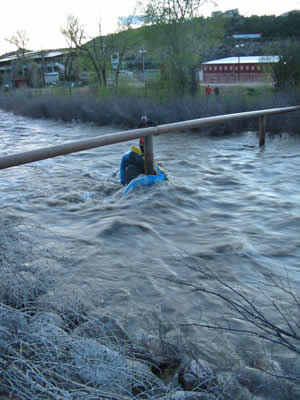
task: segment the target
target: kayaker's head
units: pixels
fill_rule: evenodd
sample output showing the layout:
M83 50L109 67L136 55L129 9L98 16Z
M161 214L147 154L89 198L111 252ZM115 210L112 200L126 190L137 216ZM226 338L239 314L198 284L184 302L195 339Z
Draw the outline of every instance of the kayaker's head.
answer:
M140 139L139 145L142 153L144 153L144 138L143 137L141 138Z
M147 124L149 120L147 116L146 115L142 115L144 116L141 116L141 124L146 125L147 125Z

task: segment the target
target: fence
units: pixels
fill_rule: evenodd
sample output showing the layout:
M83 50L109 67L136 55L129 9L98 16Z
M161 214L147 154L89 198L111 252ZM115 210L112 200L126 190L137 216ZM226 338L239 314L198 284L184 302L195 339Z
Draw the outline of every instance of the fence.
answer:
M0 169L4 169L33 162L68 154L131 140L136 139L141 137L145 137L145 174L151 174L153 170L153 135L164 134L177 131L222 123L231 120L245 119L259 117L259 146L265 145L265 128L266 116L271 115L278 114L300 110L300 106L292 106L290 107L278 108L247 112L223 115L197 119L161 125L145 128L119 132L101 136L95 138L72 142L61 145L24 152L0 157Z

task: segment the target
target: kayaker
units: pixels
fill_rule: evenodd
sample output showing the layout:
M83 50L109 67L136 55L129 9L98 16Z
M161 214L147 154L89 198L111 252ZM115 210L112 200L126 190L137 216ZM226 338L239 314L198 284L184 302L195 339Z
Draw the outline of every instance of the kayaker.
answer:
M140 146L142 154L138 154L138 153L132 150L129 151L123 155L120 166L120 180L122 185L127 185L140 174L144 174L144 159L143 154L144 144L144 140L142 137L140 140Z
M139 145L142 154L139 154L135 151L131 150L124 154L121 161L120 168L120 180L122 185L127 185L140 174L144 174L144 156L143 158L144 150L144 138L140 138ZM151 120L145 115L143 115L137 128L143 128L158 125Z

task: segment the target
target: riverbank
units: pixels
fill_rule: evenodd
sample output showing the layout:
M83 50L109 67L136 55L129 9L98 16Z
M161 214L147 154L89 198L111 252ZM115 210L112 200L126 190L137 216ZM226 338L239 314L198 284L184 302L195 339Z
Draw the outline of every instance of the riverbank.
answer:
M136 127L141 115L147 115L160 124L176 122L198 118L257 110L296 105L300 105L300 91L294 90L279 92L264 88L234 88L230 87L221 91L218 95L205 96L201 94L196 97L186 97L178 99L162 99L136 94L129 94L123 93L116 95L111 94L102 96L95 92L87 91L85 87L74 91L48 91L38 94L28 90L9 92L0 96L0 108L6 111L33 118L42 118L58 120L69 122L76 120L84 122L91 122L102 126L110 124L130 129ZM287 132L299 135L300 131L298 120L298 113L290 113L284 115L268 117L266 121L266 130L270 133ZM254 131L258 129L258 121L251 119L236 121L231 121L210 127L211 134L224 135L250 130Z
M263 367L245 367L228 360L228 368L218 368L204 360L193 356L192 344L184 341L181 337L170 339L164 329L164 321L152 321L158 330L148 331L139 330L139 336L129 337L118 321L105 313L102 315L91 313L87 307L74 297L60 295L56 292L55 279L52 271L44 266L38 267L15 265L13 269L13 255L11 249L0 246L0 255L5 261L1 266L0 323L0 400L26 400L30 398L64 400L135 400L139 399L164 400L254 400L266 399L280 400L299 397L299 388L280 379L281 372L278 365L266 357ZM28 254L20 254L25 243L20 243L21 235L17 225L1 217L1 226L6 226L6 231L21 256L28 259Z

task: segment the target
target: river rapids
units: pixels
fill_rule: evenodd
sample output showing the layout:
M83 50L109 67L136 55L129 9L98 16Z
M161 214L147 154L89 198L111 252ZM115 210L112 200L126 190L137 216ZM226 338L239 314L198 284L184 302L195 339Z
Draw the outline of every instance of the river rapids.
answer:
M162 324L165 333L179 340L185 340L201 357L218 364L244 358L245 346L255 354L262 352L259 340L251 341L238 335L226 335L221 332L205 330L191 324L229 322L235 327L244 327L244 322L227 309L221 299L193 290L177 280L214 289L214 283L208 278L204 280L198 269L204 267L214 273L217 278L239 290L259 304L261 310L276 322L279 318L270 305L274 301L287 302L283 291L271 283L272 279L285 280L293 291L299 289L300 225L300 139L286 134L267 139L265 148L259 148L255 131L216 137L194 131L154 136L154 156L162 164L170 177L170 182L162 182L149 187L140 188L123 196L123 188L119 182L119 166L122 154L138 141L131 141L33 163L1 171L1 186L0 199L2 231L0 245L13 255L14 263L24 263L46 267L54 277L57 296L66 293L77 298L95 313L112 315L120 321L130 336ZM123 130L115 126L100 127L90 124L76 122L68 123L46 120L34 120L0 111L1 156L98 136ZM18 240L12 240L11 230L18 231ZM266 351L276 351L270 345ZM282 355L282 350L278 350L278 360Z

